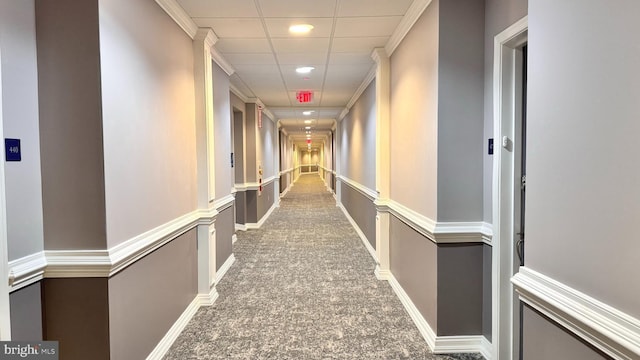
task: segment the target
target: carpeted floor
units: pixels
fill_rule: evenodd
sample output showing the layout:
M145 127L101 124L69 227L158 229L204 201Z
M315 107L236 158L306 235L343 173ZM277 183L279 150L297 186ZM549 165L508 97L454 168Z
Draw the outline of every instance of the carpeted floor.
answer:
M336 205L333 198L317 175L303 175L281 202L281 206L274 212L261 229L238 233L238 240L234 245L235 263L217 286L220 295L213 306L200 309L166 355L166 360L205 359L435 359L441 360L462 359L482 359L481 355L432 355L411 319L387 282L377 280L374 275L375 263L348 221Z

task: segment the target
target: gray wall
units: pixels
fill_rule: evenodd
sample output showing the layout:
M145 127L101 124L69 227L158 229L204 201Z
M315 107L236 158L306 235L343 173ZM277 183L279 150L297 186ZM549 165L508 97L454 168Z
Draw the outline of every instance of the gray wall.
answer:
M0 46L2 53L2 111L5 138L17 138L21 140L22 154L22 161L17 163L4 162L6 187L6 206L8 245L8 257L10 261L43 250L43 240L42 189L41 182L38 101L37 66L35 22L35 10L33 0L22 1L0 0Z
M192 229L109 279L108 286L109 325L111 360L130 359L145 359L197 295L197 263L196 230Z
M257 197L257 218L256 222L261 220L266 214L273 205L274 203L274 190L275 182L272 182L263 186L262 194Z
M257 182L257 137L257 106L253 103L247 103L245 109L245 149L244 147L245 155L245 182Z
M41 297L41 283L38 282L16 291L10 293L11 340L15 341L33 341L42 340L43 336Z
M216 229L216 269L217 271L232 254L232 237L235 232L234 215L234 207L232 206L220 212L216 219L215 227Z
M340 182L341 186L341 202L350 215L354 220L369 242L374 249L376 248L376 207L370 199L344 182Z
M640 1L617 2L615 6L595 0L584 1L572 0L562 1L541 0L529 3L529 64L527 198L526 219L528 231L525 244L526 266L597 299L636 318L640 318L640 287L632 285L638 275L638 231L636 223L640 212L640 168L629 164L637 164L637 136L640 132L637 107L640 90L640 73L637 69L640 58L640 48L636 44L637 16L640 12ZM613 140L609 147L596 146L604 139Z
M478 335L483 333L483 253L483 244L438 244L437 249L437 295L438 299L437 312L438 323L437 332L438 336ZM488 291L492 290L489 283Z
M100 0L100 57L104 138L106 217L109 248L192 211L197 207L194 73L192 40L184 32L156 3L144 0ZM100 107L96 107L93 112L100 113Z
M376 104L375 95L376 93L375 82L373 80L350 110L348 114L340 123L338 128L341 133L342 149L349 149L340 153L342 170L341 175L361 184L370 189L375 190L376 186L375 182L376 158L375 160L376 132Z
M493 165L493 156L488 154L487 148L488 139L493 137L493 71L494 37L498 34L517 21L527 15L528 7L528 0L485 0L485 20L484 43L484 124L483 151L483 217L484 221L491 223L492 219L492 187Z
M238 224L244 224L247 222L246 217L246 192L242 191L238 191L235 196L235 209L236 215L235 222Z
M46 249L105 249L106 242L103 155L103 134L102 129L99 37L97 0L78 1L72 0L49 1L37 0L36 5L40 138L41 155L43 218Z
M612 359L595 349L594 349L584 342L548 319L528 306L524 306L523 327L524 340L523 345L523 360L553 359L578 360L595 360Z
M437 274L437 255L438 250L436 244L426 239L420 234L394 216L390 218L390 265L392 273L425 319L434 330L438 329L437 296L437 287L438 283Z
M64 278L56 279L48 278L43 281L42 289L44 302L43 311L44 316L43 335L44 340L59 341L60 358L67 360L84 360L88 359L105 360L110 360L109 333L109 295L107 278Z
M446 0L439 3L438 76L437 167L437 221L482 221L482 156L484 149L482 145L483 127L483 51L484 5L482 1L471 0ZM419 134L419 138L424 137L428 138L429 134Z

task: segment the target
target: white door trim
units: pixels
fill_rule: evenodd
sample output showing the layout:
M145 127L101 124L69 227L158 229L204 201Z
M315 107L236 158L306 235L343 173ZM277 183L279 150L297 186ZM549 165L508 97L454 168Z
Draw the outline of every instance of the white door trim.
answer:
M510 280L513 274L514 253L513 236L515 234L513 220L514 211L513 186L515 157L513 143L515 136L515 126L517 117L516 106L515 85L517 81L515 64L516 62L515 49L527 41L528 18L525 16L495 37L494 44L493 93L494 137L495 146L493 164L493 193L492 197L494 234L492 256L492 341L495 360L513 359L514 339L517 329L513 329L514 290ZM505 136L506 143L502 143Z
M11 340L9 291L9 277L8 254L8 240L7 229L6 206L5 177L5 164L4 155L2 155L2 161L0 164L0 340ZM1 65L0 68L0 142L4 139L2 107L2 88ZM0 147L4 150L4 143Z

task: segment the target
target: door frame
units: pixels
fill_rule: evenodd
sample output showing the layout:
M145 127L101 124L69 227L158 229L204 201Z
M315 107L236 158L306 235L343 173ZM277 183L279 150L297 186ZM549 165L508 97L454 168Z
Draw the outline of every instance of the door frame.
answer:
M513 142L516 137L517 121L521 120L518 111L518 89L519 77L517 51L528 39L528 17L525 16L499 34L494 39L493 100L494 134L495 148L493 162L493 191L492 195L493 215L492 284L492 340L494 360L517 359L518 345L515 341L517 333L513 322L517 320L514 316L516 301L514 288L510 280L514 274L514 247L513 238L515 234L514 223L515 206L514 197L514 183L516 159Z
M8 249L7 219L6 214L5 169L5 162L3 158L0 167L0 340L6 341L11 339L10 305L9 300L9 295L10 291L9 280ZM0 68L0 139L4 139L4 133L2 103L2 86L1 65ZM0 49L0 60L2 55ZM4 143L1 147L4 149Z

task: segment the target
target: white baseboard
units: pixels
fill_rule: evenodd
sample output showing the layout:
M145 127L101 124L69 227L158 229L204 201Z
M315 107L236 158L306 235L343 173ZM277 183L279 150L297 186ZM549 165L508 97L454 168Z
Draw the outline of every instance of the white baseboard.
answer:
M253 229L259 229L263 226L266 221L272 214L278 206L274 201L274 203L264 216L262 217L258 223L257 223L235 224L235 228L236 230L245 231Z
M376 262L378 263L377 255L375 250L369 242L365 235L343 205L340 203L336 205L342 210L344 214L355 230L361 239L365 247Z
M386 280L388 281L392 275L390 271L388 270L381 270L379 266L377 265L375 270L374 273L377 279L380 280Z
M235 243L238 239L237 234L233 234L232 237L232 244L236 244Z
M146 359L149 360L161 360L166 354L175 341L196 313L199 308L203 306L211 306L219 296L216 289L212 288L209 294L198 294L172 326L162 339Z
M235 261L235 257L233 253L232 253L222 266L216 271L216 275L214 281L215 284L218 284L220 280L221 280L231 267Z
M407 311L430 348L434 351L436 342L436 334L425 318L422 315L410 298L399 283L392 274L389 274L388 281L394 291Z
M409 314L421 334L433 352L437 354L454 353L480 353L488 360L493 359L491 343L482 335L464 336L437 336L434 330L420 312L394 276L389 272L382 273L380 270L381 275L387 278L392 288Z
M290 190L292 187L293 183L290 183L284 191L280 194L280 198L284 197Z
M477 335L475 336L436 336L435 345L433 352L437 354L469 353L480 353L486 359L492 359L492 344L483 336Z

